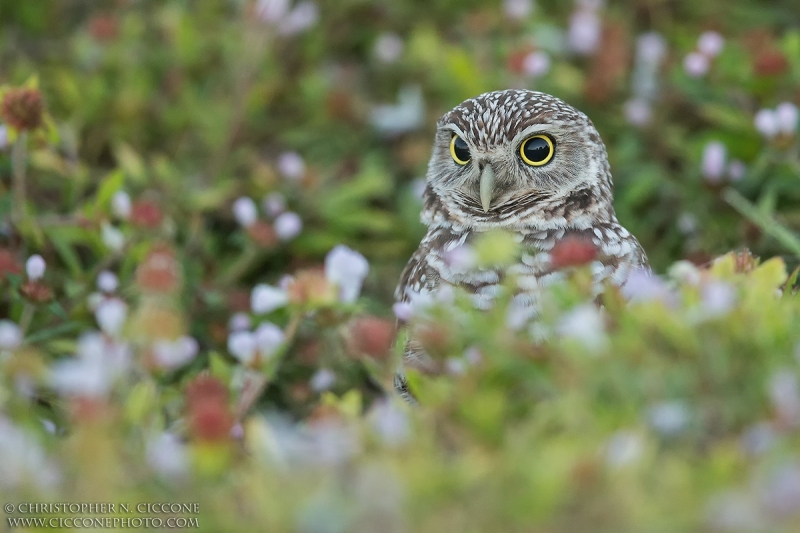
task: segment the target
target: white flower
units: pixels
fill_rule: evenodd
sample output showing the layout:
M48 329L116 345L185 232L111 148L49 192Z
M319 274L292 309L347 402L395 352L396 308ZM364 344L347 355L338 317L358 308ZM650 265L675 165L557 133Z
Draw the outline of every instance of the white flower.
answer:
M407 414L404 410L394 403L388 400L382 400L374 404L369 416L371 420L373 429L383 442L392 447L401 445L408 440L411 432Z
M279 192L272 192L265 196L262 202L262 206L265 212L271 217L275 217L277 216L286 210L286 201L283 195Z
M123 234L120 230L104 221L101 227L101 238L106 247L115 252L121 251L125 244L125 238Z
M127 344L109 340L98 332L85 334L79 339L76 358L57 362L51 369L50 383L61 395L72 396L103 397L107 395L116 379L124 375L128 370L130 363L130 352Z
M130 217L131 213L132 205L131 199L127 192L123 191L118 191L112 196L111 203L112 211L114 215L121 219L126 220Z
M259 314L266 314L286 305L288 302L288 296L284 290L267 284L258 284L253 289L251 293L251 308L254 313Z
M371 112L370 121L374 128L386 136L391 137L418 130L423 124L425 119L425 108L422 90L419 86L403 86L399 91L397 104L389 104L376 106Z
M536 51L529 54L523 59L522 68L523 72L529 76L535 78L541 77L549 71L551 63L549 55L542 51Z
M251 320L249 315L245 313L239 312L231 316L228 323L228 330L233 331L248 330L251 326Z
M399 320L407 322L411 319L412 315L413 308L411 302L398 302L393 305L393 311L395 315Z
M271 23L277 23L287 14L289 6L289 0L259 0L256 6L256 13L264 22Z
M642 436L635 432L627 430L621 430L613 434L606 444L606 461L609 466L616 468L620 468L636 462L642 457L644 450L644 442Z
M697 44L698 51L709 58L713 58L720 54L724 47L725 40L719 33L711 31L706 31L699 36Z
M744 490L730 490L712 495L706 507L706 521L713 531L728 532L751 532L768 530L767 520L757 501Z
M258 219L258 214L255 202L250 197L239 197L233 204L232 209L234 217L238 223L243 227L248 227L253 225Z
M534 7L533 0L504 0L503 5L503 11L508 18L520 20L528 18L532 14Z
M697 52L691 52L685 56L683 63L684 70L688 76L695 78L703 76L709 71L709 59L704 55Z
M108 293L113 293L118 287L119 280L115 274L107 270L99 272L97 279L97 286L99 290Z
M702 172L706 179L711 183L719 183L725 171L725 167L727 155L725 145L717 141L713 141L706 144L703 151L702 162Z
M321 392L330 388L335 383L336 379L335 373L328 369L323 369L318 370L312 377L310 381L310 385L314 391Z
M19 326L15 323L9 320L0 320L0 349L13 349L17 347L21 344L23 336Z
M698 227L698 222L696 217L692 213L684 212L678 217L677 226L680 232L685 235L689 235L697 231Z
M352 303L357 300L364 280L369 270L369 265L366 259L359 253L343 245L338 245L327 254L325 261L325 275L327 280L338 287L340 300L345 303Z
M557 331L562 337L573 339L583 344L586 349L593 352L598 352L604 350L609 342L605 330L604 318L600 310L594 304L583 304L572 309L561 318L557 326Z
M117 298L108 298L101 301L94 311L96 320L102 331L108 335L115 336L119 333L127 317L127 305L121 300Z
M662 60L666 53L667 49L665 39L658 32L649 32L638 36L636 44L636 48L637 58L649 65L657 65Z
M762 109L754 116L754 123L756 130L766 138L772 138L778 133L779 129L776 113L770 109Z
M51 488L59 482L60 474L56 466L47 456L44 449L34 437L22 428L17 426L0 414L0 455L3 459L0 463L0 488L10 489L21 488L27 483L32 483L42 488Z
M249 364L253 362L255 358L257 346L254 334L248 331L235 331L229 335L227 343L228 351L241 362L244 364Z
M675 297L665 283L657 276L653 275L650 269L640 268L632 271L629 275L625 283L621 288L622 295L632 302L639 302L659 300L667 304L673 304Z
M462 244L445 250L444 259L449 268L456 273L464 273L474 268L477 263L477 255L471 246Z
M775 114L776 125L779 132L789 135L794 134L797 128L799 112L797 106L789 102L783 102L776 107Z
M303 158L296 152L284 152L279 157L277 163L279 173L287 180L296 181L302 178L305 173L305 164Z
M736 293L733 287L729 283L715 280L707 283L701 288L701 307L706 317L718 317L723 316L730 312L736 303Z
M649 409L648 414L648 420L653 429L665 436L670 436L678 434L684 430L689 421L690 415L689 410L685 403L681 401L665 401L656 404Z
M800 508L800 462L795 460L785 461L772 467L770 474L764 481L761 487L761 500L763 505L779 517L788 517L795 515Z
M454 376L459 376L465 374L467 369L466 361L460 357L448 357L445 362L445 369L447 374Z
M277 348L285 341L285 333L275 324L268 322L262 322L254 333L255 340L257 348L262 357L267 358L272 356Z
M401 37L393 33L382 33L376 40L373 46L373 55L380 61L387 64L391 64L396 62L401 58L404 48L404 43Z
M279 215L274 222L274 227L276 234L280 240L290 240L299 235L302 230L302 220L295 212L286 212Z
M699 285L701 278L701 274L698 268L690 262L685 260L681 260L672 265L669 270L669 276L673 279L686 284L694 286Z
M32 280L37 280L43 277L47 265L41 255L36 254L29 257L26 263L26 273L28 278Z
M8 129L6 124L0 124L0 150L5 149L8 145Z
M303 1L298 4L280 21L279 30L280 34L288 36L298 34L314 26L319 18L318 6L313 1Z
M150 439L147 443L146 450L146 456L148 465L158 473L170 478L177 478L185 476L189 468L189 460L187 451L185 446L176 435L167 432L163 432Z
M87 305L92 312L96 310L98 305L107 298L105 297L107 296L99 292L91 292L87 297Z
M652 114L650 103L646 99L640 98L635 98L626 102L624 108L624 113L626 118L629 123L635 126L643 126L650 122Z
M773 447L777 440L776 434L769 423L763 422L756 424L745 431L740 440L741 445L745 452L751 455L760 455L765 453Z
M513 331L521 330L536 314L536 309L530 296L526 294L519 294L514 296L509 304L506 314L506 326Z
M568 34L568 42L571 49L576 53L582 55L589 55L593 54L600 44L601 34L601 20L594 11L585 9L579 9L572 14L569 25Z
M159 367L169 370L177 368L184 365L196 357L199 347L197 342L193 337L187 336L182 336L172 341L164 340L157 340L153 345L153 354L155 361Z
M768 390L771 401L782 421L795 425L800 424L800 389L797 376L793 370L788 369L784 369L774 373L770 378L768 384Z

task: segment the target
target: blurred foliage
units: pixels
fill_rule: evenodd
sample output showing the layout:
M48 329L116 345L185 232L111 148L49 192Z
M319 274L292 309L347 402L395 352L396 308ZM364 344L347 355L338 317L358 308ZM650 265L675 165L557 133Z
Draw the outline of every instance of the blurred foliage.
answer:
M758 112L800 102L800 12L791 0L577 2L365 0L332 1L39 0L0 3L0 374L0 490L4 501L198 501L204 531L795 531L800 525L799 301L794 297L800 218L800 158L795 127L767 134ZM525 86L559 96L591 117L608 147L619 219L643 244L656 272L670 271L670 280L641 288L646 297L627 306L618 289L608 288L602 313L592 306L587 273L579 268L551 293L539 323L520 329L509 324L505 299L490 313L476 313L458 292L452 305L437 304L414 324L442 365L444 376L409 375L419 408L385 398L406 332L393 342L392 293L402 267L421 239L419 191L437 118L463 100L488 90ZM330 250L344 243L370 261L361 300L345 299ZM583 16L600 22L597 44L580 54L573 45ZM709 30L725 38L720 51L697 58L698 38ZM715 257L745 246L768 261L759 262L745 253ZM358 257L344 253L345 270L360 266ZM643 62L654 39L664 50Z

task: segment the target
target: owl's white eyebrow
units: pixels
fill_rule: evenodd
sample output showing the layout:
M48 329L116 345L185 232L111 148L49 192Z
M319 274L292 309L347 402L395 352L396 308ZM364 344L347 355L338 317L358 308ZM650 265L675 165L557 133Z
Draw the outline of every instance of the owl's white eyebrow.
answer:
M512 140L511 144L515 145L533 134L540 133L548 133L552 134L560 128L555 127L551 124L535 124L526 128L516 135Z
M440 128L444 131L445 130L449 130L454 132L455 133L464 140L466 141L466 136L463 131L461 131L459 127L454 124L447 124L443 126Z

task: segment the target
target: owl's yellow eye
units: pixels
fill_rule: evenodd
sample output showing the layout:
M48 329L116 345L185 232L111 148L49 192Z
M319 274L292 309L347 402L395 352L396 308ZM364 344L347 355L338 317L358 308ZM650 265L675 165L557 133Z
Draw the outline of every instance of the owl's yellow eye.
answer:
M460 165L465 165L469 162L471 157L469 149L465 141L457 135L453 135L450 145L451 156L456 163Z
M540 166L544 165L550 161L554 154L554 145L552 141L548 136L542 135L535 135L525 140L520 146L520 156L525 163L532 166Z

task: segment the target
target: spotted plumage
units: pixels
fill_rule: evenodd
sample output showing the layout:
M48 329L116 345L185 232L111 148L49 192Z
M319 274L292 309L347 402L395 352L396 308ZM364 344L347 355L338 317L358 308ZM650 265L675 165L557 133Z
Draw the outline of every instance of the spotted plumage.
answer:
M508 90L486 93L458 105L439 120L428 170L421 219L429 230L403 272L396 294L399 301L408 301L420 294L433 293L446 284L462 287L474 295L476 307L489 307L503 278L511 272L517 277L519 288L518 300L522 309L535 307L537 290L561 275L551 267L548 253L557 242L569 236L576 236L591 240L599 250L598 259L592 266L597 284L607 279L618 285L623 284L631 270L647 266L646 257L636 238L617 222L613 207L613 185L605 147L595 127L586 115L554 96L527 90ZM523 256L521 262L505 270L454 269L448 260L449 252L472 241L479 233L499 228L509 231L523 244L542 252ZM522 143L534 136L545 136L552 141L552 157L540 166L521 157ZM455 135L463 140L469 150L469 162L461 165L454 156L451 145ZM405 363L425 367L425 356L411 341Z

